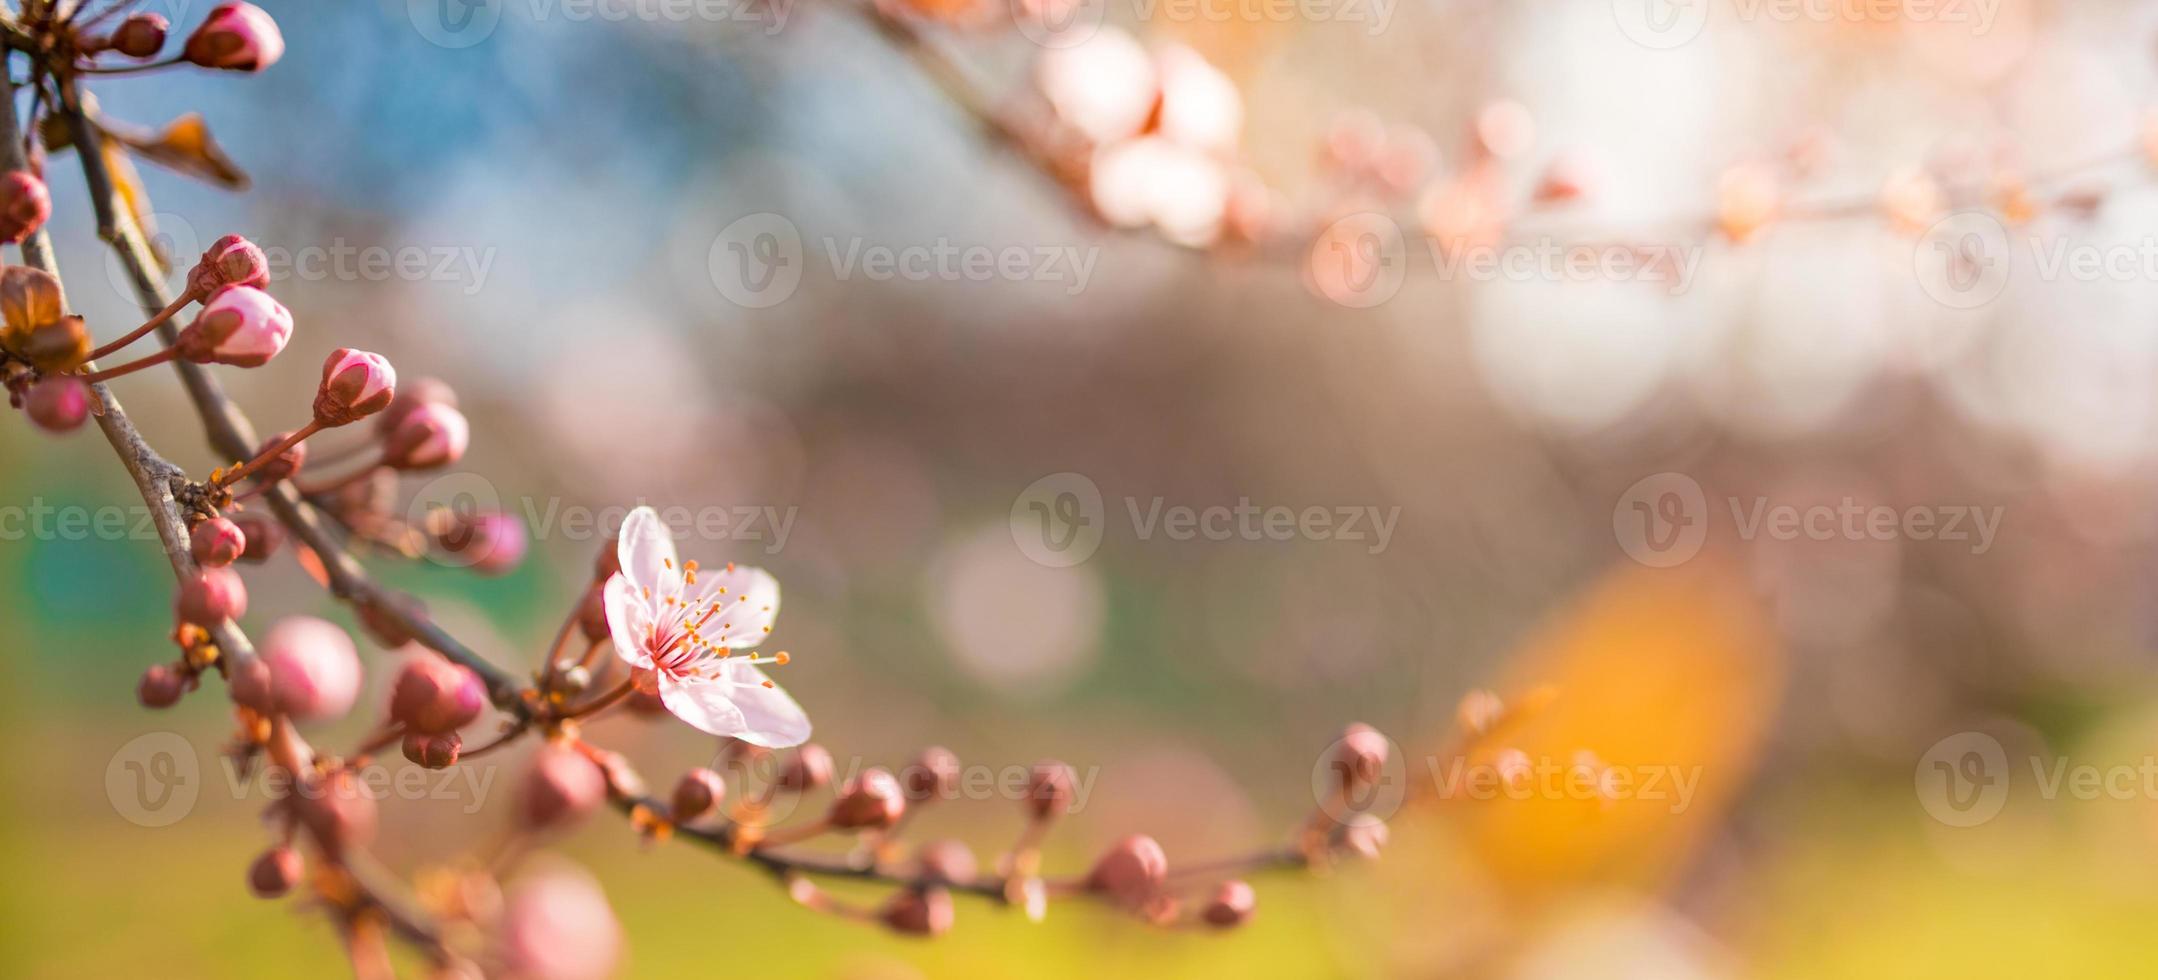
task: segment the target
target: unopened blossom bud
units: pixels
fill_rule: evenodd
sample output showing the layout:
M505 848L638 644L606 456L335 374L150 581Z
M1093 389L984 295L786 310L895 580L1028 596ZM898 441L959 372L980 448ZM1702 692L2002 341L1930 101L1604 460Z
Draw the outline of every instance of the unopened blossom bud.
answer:
M1059 761L1045 760L1035 764L1031 771L1025 799L1028 810L1038 820L1051 819L1068 811L1073 803L1075 795L1075 775L1069 766Z
M1231 928L1249 921L1255 910L1256 898L1253 888L1245 881L1233 879L1221 883L1202 913L1204 920L1210 925L1220 928Z
M851 779L842 787L828 815L828 819L833 826L842 829L885 829L894 826L903 814L906 806L904 790L891 772L881 768L871 768Z
M203 67L250 72L260 71L274 64L284 52L284 42L274 19L266 12L250 3L234 2L218 5L187 40L183 53L184 60Z
M462 739L458 733L453 731L435 735L413 733L403 736L401 747L403 755L413 763L427 769L444 769L456 762L462 747Z
M265 851L252 862L247 876L251 892L258 898L275 898L286 894L299 880L304 873L305 863L298 851L288 846L278 846Z
M330 622L309 616L291 616L277 622L265 636L260 646L261 659L270 667L273 702L277 710L301 720L328 719L344 715L354 703L360 690L361 670L355 647L347 632Z
M557 866L521 878L507 891L497 944L507 975L545 980L591 980L615 974L622 943L621 929L598 883L574 866Z
M1333 758L1333 768L1340 776L1342 788L1347 792L1370 785L1380 780L1390 753L1390 744L1386 738L1370 726L1359 723L1348 726L1340 740L1336 743Z
M169 23L165 17L155 13L139 12L128 16L112 34L110 40L112 49L125 56L138 59L152 58L162 50L168 35Z
M382 459L386 465L398 470L425 470L451 465L460 459L468 447L470 434L467 419L454 407L438 402L419 405L407 414L385 438Z
M238 560L250 563L261 563L276 553L283 542L287 533L280 523L268 515L254 512L244 512L229 518L242 532L245 542L245 548Z
M145 707L154 708L168 707L176 703L186 690L187 680L182 673L168 664L156 664L146 669L138 685L138 699Z
M229 619L235 619L244 615L247 605L247 591L238 574L228 567L201 568L181 583L175 601L175 612L180 621L207 628Z
M558 743L549 743L536 752L520 789L518 814L527 827L538 829L570 823L584 816L600 805L606 794L605 778L597 766L574 749Z
M75 376L57 376L43 379L30 387L25 402L25 411L32 422L40 428L52 433L66 433L80 427L89 416L93 399L88 385Z
M459 403L454 391L447 383L432 377L422 377L407 380L399 386L389 407L377 416L375 425L379 433L387 434L395 430L408 414L425 404L443 404L455 409ZM609 551L614 550L610 542Z
M189 273L188 284L190 291L201 297L207 297L228 286L247 286L260 289L267 288L270 277L268 261L263 249L240 235L225 235L203 253Z
M940 746L933 746L923 750L912 763L902 771L902 780L910 800L920 801L936 797L950 797L956 790L960 775L960 764L955 754Z
M235 703L260 713L266 714L275 711L275 697L270 668L258 657L228 666L227 681L231 698Z
M232 521L221 517L215 517L200 521L190 530L191 554L198 565L214 567L230 565L245 552L247 545L246 536L239 526Z
M1147 835L1131 835L1118 841L1097 861L1086 880L1087 889L1105 895L1126 906L1138 907L1156 895L1166 878L1168 866L1166 855L1159 843Z
M88 361L92 346L91 338L82 316L64 316L56 320L34 327L23 339L22 351L27 360L40 371L52 376L71 371Z
M483 682L470 670L428 651L405 662L395 679L389 711L391 718L411 731L423 734L439 734L451 732L472 722L486 705L486 694Z
M801 745L780 771L778 785L785 790L800 792L824 786L830 782L833 772L833 761L829 752L821 745L813 742Z
M611 625L607 617L603 584L596 583L584 594L578 613L579 630L588 642L596 643L611 637Z
M671 816L677 821L692 821L711 812L724 801L726 793L725 783L719 774L707 768L699 767L686 772L676 784L671 799Z
M387 408L394 396L396 377L392 364L379 354L347 348L338 348L324 362L321 381L313 406L313 417L322 426L342 426Z
M340 855L347 847L365 847L374 837L378 823L379 809L375 798L362 780L348 769L320 775L294 790L294 812L326 852Z
M10 244L19 244L42 228L51 213L51 198L46 184L36 175L24 170L13 170L0 175L0 240Z
M478 513L453 515L446 529L437 538L437 543L447 555L455 556L451 563L465 566L482 575L497 576L513 571L521 562L529 549L529 537L524 523L514 515L498 511L483 511Z
M894 895L880 911L879 916L888 927L901 934L933 937L942 935L951 928L955 915L953 901L947 889L937 887L923 889L907 888Z
M917 854L917 861L925 877L933 881L945 884L963 885L973 881L977 871L977 861L972 851L964 842L953 839L940 839L923 844Z
M266 363L284 348L294 328L291 312L259 287L237 285L220 288L204 304L196 319L180 333L176 345L182 358L199 363L220 363L243 367L254 367Z

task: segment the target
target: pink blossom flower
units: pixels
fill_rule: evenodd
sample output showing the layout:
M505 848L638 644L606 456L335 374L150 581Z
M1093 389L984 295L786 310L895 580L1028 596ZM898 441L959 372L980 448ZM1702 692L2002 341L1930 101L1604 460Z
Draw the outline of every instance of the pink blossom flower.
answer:
M280 30L271 15L251 3L233 2L218 5L188 39L183 52L185 60L204 67L252 72L268 68L283 56L284 44Z
M772 683L756 665L785 662L785 654L737 657L736 652L757 646L771 630L779 604L779 584L764 570L731 565L709 572L678 558L669 530L650 507L638 507L625 519L616 549L621 569L605 583L605 605L617 653L635 668L650 670L663 704L674 714L700 730L766 747L786 747L802 743L810 736L811 724L795 701Z
M283 349L293 332L292 313L268 294L252 286L236 285L224 287L209 298L194 321L180 335L177 345L182 357L200 363L220 363L253 368L267 362Z

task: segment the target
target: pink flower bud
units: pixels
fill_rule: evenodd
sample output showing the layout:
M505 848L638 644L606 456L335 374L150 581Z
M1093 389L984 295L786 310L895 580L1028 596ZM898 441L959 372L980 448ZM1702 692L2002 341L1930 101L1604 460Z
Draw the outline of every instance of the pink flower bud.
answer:
M167 38L169 23L166 18L158 14L146 12L138 12L127 17L113 33L110 39L112 49L129 58L146 59L153 57L161 51Z
M176 704L187 688L187 678L179 671L167 664L157 664L148 668L141 677L138 687L138 699L146 708L164 708Z
M725 782L717 773L707 768L695 768L685 773L675 786L671 800L671 815L675 821L693 821L712 811L724 801L726 794Z
M977 871L977 862L971 850L961 840L942 839L923 844L916 857L925 877L944 884L963 885L972 881Z
M903 814L906 806L904 789L890 772L881 768L871 768L850 780L843 786L828 815L828 819L833 826L842 829L886 829L895 825Z
M245 512L234 515L230 520L240 529L245 541L245 548L238 560L250 563L261 563L274 555L285 539L286 532L282 525L269 515L252 512Z
M1345 791L1371 785L1380 778L1390 753L1390 744L1384 736L1367 725L1358 723L1349 725L1336 745L1333 758L1333 764Z
M261 366L281 351L289 340L294 327L291 313L267 293L254 286L234 285L221 288L208 299L194 321L181 332L176 345L182 357L198 363L221 363L244 367Z
M590 876L572 867L558 866L522 878L511 887L505 901L498 944L508 975L544 980L596 980L614 974L622 943L621 929L598 884Z
M948 889L933 887L924 889L908 888L894 895L880 912L880 917L888 927L901 934L932 937L944 934L951 928L956 913Z
M436 541L442 550L455 558L450 563L468 566L477 573L489 576L503 575L515 569L528 552L529 540L524 523L513 515L493 510L468 515L458 514Z
M1104 894L1123 905L1136 908L1144 904L1158 893L1167 875L1168 863L1163 849L1153 838L1143 835L1132 835L1119 840L1097 862L1089 874L1086 883L1089 890Z
M49 432L64 433L79 428L91 414L92 396L88 385L76 376L56 376L43 379L30 387L25 404L26 411L32 423Z
M405 735L402 740L401 749L404 756L413 763L427 769L444 769L456 762L462 747L461 735L453 731L437 735L431 735L415 733Z
M183 55L184 60L203 67L250 72L260 71L274 64L284 52L284 42L275 21L268 13L250 3L234 2L221 4L212 9L208 17L187 40Z
M344 630L328 621L306 616L291 616L276 622L263 639L259 653L270 670L274 708L301 720L335 718L348 712L359 694L361 670L354 644Z
M595 584L586 591L578 613L580 631L589 642L596 643L609 638L611 634L611 625L607 617L603 584Z
M425 470L451 465L461 458L469 444L469 423L458 410L446 404L437 402L419 405L410 411L386 437L383 449L383 463L400 470Z
M592 811L602 802L606 792L605 778L596 765L572 748L558 743L549 743L536 752L520 790L519 813L526 826L536 829L547 828L576 821Z
M227 286L241 285L266 289L270 279L268 261L262 249L243 236L228 235L221 238L202 254L188 278L189 289L198 296L207 297Z
M421 377L410 380L399 386L389 406L375 418L377 431L385 435L393 432L409 413L425 404L443 404L455 409L459 403L454 391L447 383L432 377Z
M1232 879L1221 883L1202 913L1204 920L1210 925L1220 928L1231 928L1247 922L1254 915L1256 899L1254 891L1248 883L1242 880Z
M1025 801L1030 813L1038 820L1051 819L1068 811L1073 803L1075 777L1070 767L1060 761L1045 760L1035 764L1030 775Z
M17 170L0 174L0 240L10 244L20 243L41 229L51 214L51 200L47 186L39 177L27 171Z
M247 545L246 536L239 526L232 521L221 517L215 517L198 522L190 532L192 556L198 565L213 567L230 565L245 552Z
M912 764L902 770L901 776L910 800L919 801L937 797L950 797L956 790L960 775L960 762L953 753L941 746L932 746L923 750Z
M228 567L200 568L196 574L183 581L176 596L175 614L183 622L208 628L228 619L235 619L244 615L247 605L246 589L238 574Z
M275 898L286 894L301 878L305 869L304 859L296 850L288 846L278 846L265 851L252 862L247 876L251 892L258 898Z
M293 793L294 812L326 852L340 855L347 847L365 847L374 837L378 821L378 805L367 786L350 770L340 770L314 778L312 782L295 786Z
M1350 823L1342 833L1342 846L1351 853L1365 859L1376 859L1389 841L1390 831L1385 823L1376 819L1363 819Z
M471 723L486 705L486 695L483 683L473 671L428 651L405 662L395 679L389 711L391 718L411 731L423 734L447 733Z
M798 748L780 772L778 782L781 789L799 792L824 786L830 782L833 772L833 760L828 750L816 743L805 743Z
M379 354L340 347L325 360L321 381L313 406L314 419L324 426L342 426L386 408L393 399L396 379L395 371L389 362Z

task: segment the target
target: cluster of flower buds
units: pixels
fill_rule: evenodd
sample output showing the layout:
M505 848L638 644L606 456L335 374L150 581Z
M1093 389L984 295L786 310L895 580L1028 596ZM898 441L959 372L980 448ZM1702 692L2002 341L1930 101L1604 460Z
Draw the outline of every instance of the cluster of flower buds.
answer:
M440 769L456 763L463 746L458 730L476 719L487 703L485 686L476 674L431 652L418 654L404 665L394 681L389 709L390 720L404 729L401 749L407 759L425 768Z
M180 53L170 60L133 67L138 70L186 64L215 69L248 72L262 71L277 62L284 52L284 41L275 20L265 11L250 3L230 2L217 5L187 38ZM130 14L107 34L77 37L75 50L86 59L112 53L140 62L155 58L165 49L171 26L165 17L148 11Z

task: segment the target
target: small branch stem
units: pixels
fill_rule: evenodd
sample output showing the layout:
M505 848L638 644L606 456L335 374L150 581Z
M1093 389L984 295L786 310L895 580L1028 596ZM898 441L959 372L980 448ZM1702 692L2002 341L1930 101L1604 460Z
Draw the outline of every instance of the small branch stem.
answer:
M110 380L136 372L146 368L173 361L179 355L176 348L167 347L135 361L96 371L81 377L86 383L101 384Z
M113 354L154 331L195 299L194 294L188 293L175 300L140 326L121 337L92 351L87 360L98 360Z
M258 471L307 438L325 427L319 418L310 421L238 468L221 474L211 482L217 486L230 486Z

